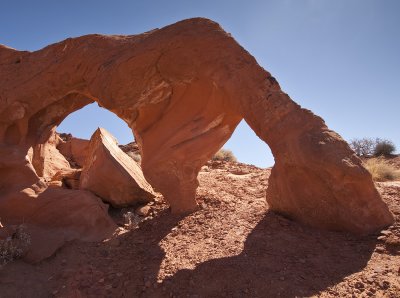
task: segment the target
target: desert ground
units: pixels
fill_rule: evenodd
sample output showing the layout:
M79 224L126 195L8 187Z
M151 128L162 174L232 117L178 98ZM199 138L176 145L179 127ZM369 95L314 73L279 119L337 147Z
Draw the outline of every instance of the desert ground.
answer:
M37 264L28 264L20 260L8 264L0 270L0 297L394 297L400 297L400 181L377 183L377 188L396 219L395 224L378 234L362 237L339 232L329 232L304 226L269 211L265 198L265 191L271 169L261 169L254 166L234 162L210 161L200 172L196 198L200 210L186 216L176 216L171 214L161 195L144 208L109 209L110 214L120 227L114 237L100 243L71 242L62 248L53 256ZM138 225L127 225L126 219L128 212L141 214ZM400 157L394 157L389 161L400 169Z

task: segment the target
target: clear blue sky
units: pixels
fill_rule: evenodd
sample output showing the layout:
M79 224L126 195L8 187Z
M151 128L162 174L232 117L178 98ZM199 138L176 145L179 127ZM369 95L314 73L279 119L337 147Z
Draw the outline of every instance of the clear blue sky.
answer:
M390 139L400 148L400 0L324 0L226 1L210 0L194 1L189 0L175 1L110 0L80 1L1 0L0 5L0 43L22 50L37 50L47 45L67 38L91 33L114 34L135 34L164 26L186 18L201 16L215 20L255 57L259 63L276 77L282 88L293 100L323 117L329 126L348 140L355 137L378 137ZM85 108L68 117L58 129L83 137L89 137L98 126L104 127L112 132L122 144L128 142L133 138L126 124L108 112L100 112L94 105ZM273 164L273 159L266 144L260 141L246 125L241 124L225 146L233 151L240 161L265 167Z

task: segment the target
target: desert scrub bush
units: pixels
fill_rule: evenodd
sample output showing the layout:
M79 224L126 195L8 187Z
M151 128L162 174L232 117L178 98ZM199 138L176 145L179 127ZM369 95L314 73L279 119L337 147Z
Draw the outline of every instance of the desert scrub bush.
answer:
M356 154L356 155L365 157L372 156L389 156L395 152L396 148L392 141L378 138L374 139L370 138L356 138L351 140L350 140L349 144L351 148Z
M137 152L127 152L126 154L132 158L135 162L140 164L141 162L141 155Z
M232 151L230 150L224 149L220 149L212 158L212 160L223 161L227 161L236 162L237 160Z
M393 154L395 152L396 148L393 142L389 140L383 140L377 139L373 154L374 153L375 156L389 156Z
M30 245L31 241L30 235L26 232L26 226L23 224L16 227L15 232L9 237L3 240L0 240L0 268L6 264L18 258L22 257L27 250Z
M400 179L400 171L398 170L388 163L385 159L381 158L371 158L367 160L364 163L365 168L371 173L373 180L378 181L385 181L396 180Z
M359 156L369 156L373 154L375 145L377 141L369 138L364 138L358 139L360 138L355 138L351 140L350 140L349 144L352 150Z

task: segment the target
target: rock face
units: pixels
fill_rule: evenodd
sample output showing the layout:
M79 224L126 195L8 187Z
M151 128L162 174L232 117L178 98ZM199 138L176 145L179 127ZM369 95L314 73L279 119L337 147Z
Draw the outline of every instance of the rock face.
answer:
M138 163L142 162L141 161L140 150L136 142L131 142L131 143L124 145L119 145L120 149L124 152L130 157Z
M57 148L60 153L73 165L76 167L83 167L84 164L87 157L88 148L89 144L89 140L81 139L73 137L72 137L65 141L63 141L58 143Z
M51 183L52 182L61 182L57 184L60 184L64 187L70 189L79 189L80 179L82 169L64 169L59 171L52 177Z
M2 222L11 225L16 225L24 222L27 226L28 232L31 237L31 245L25 260L32 262L37 262L50 256L67 241L78 239L85 241L99 241L111 235L114 231L116 226L107 213L108 208L100 199L90 192L81 190L72 190L60 188L48 188L43 185L36 185L19 192L6 195L2 195L0 203L0 210Z
M187 212L196 209L195 192L198 185L197 175L201 167L228 139L239 122L244 118L258 136L270 146L276 162L270 178L267 199L272 209L299 221L316 227L362 233L373 232L392 223L393 218L377 192L370 175L342 138L327 128L323 120L296 104L283 92L275 79L257 64L256 60L214 22L198 18L184 21L139 35L119 36L89 35L62 41L35 52L18 51L4 46L0 47L0 185L2 192L17 192L38 183L39 179L27 157L28 151L50 137L52 130L69 114L94 101L118 115L132 128L141 151L143 172L150 184L163 194L171 205L173 212ZM4 158L4 152L12 153L12 158ZM17 214L8 218L18 220ZM17 206L22 209L25 202ZM1 218L4 212L0 207Z
M115 207L124 207L138 203L148 203L155 195L151 187L145 179L139 166L126 154L119 148L116 141L112 135L103 128L99 128L92 136L88 148L88 152L87 156L80 179L80 188L89 190L99 196L105 201L110 203Z
M70 165L65 156L60 153L56 148L61 140L55 132L54 130L53 130L49 139L37 144L33 147L31 159L32 164L35 169L37 174L42 177L48 181L50 181L55 174L59 171L65 169L69 169Z

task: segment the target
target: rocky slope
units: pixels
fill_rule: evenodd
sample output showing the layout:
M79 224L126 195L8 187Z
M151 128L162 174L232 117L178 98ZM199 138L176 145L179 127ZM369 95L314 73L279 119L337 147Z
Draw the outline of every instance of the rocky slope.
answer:
M9 264L0 271L0 297L236 297L400 297L400 182L378 183L378 188L396 219L395 224L380 234L363 237L358 237L343 233L321 231L305 227L270 211L265 199L265 191L270 170L238 163L210 162L199 173L200 186L195 197L201 209L185 217L171 215L162 196L158 195L156 201L141 209L139 227L125 225L127 216L135 213L134 209L113 209L109 212L120 227L114 237L101 243L89 243L73 242L60 250L55 256L36 265L29 265L20 261Z

